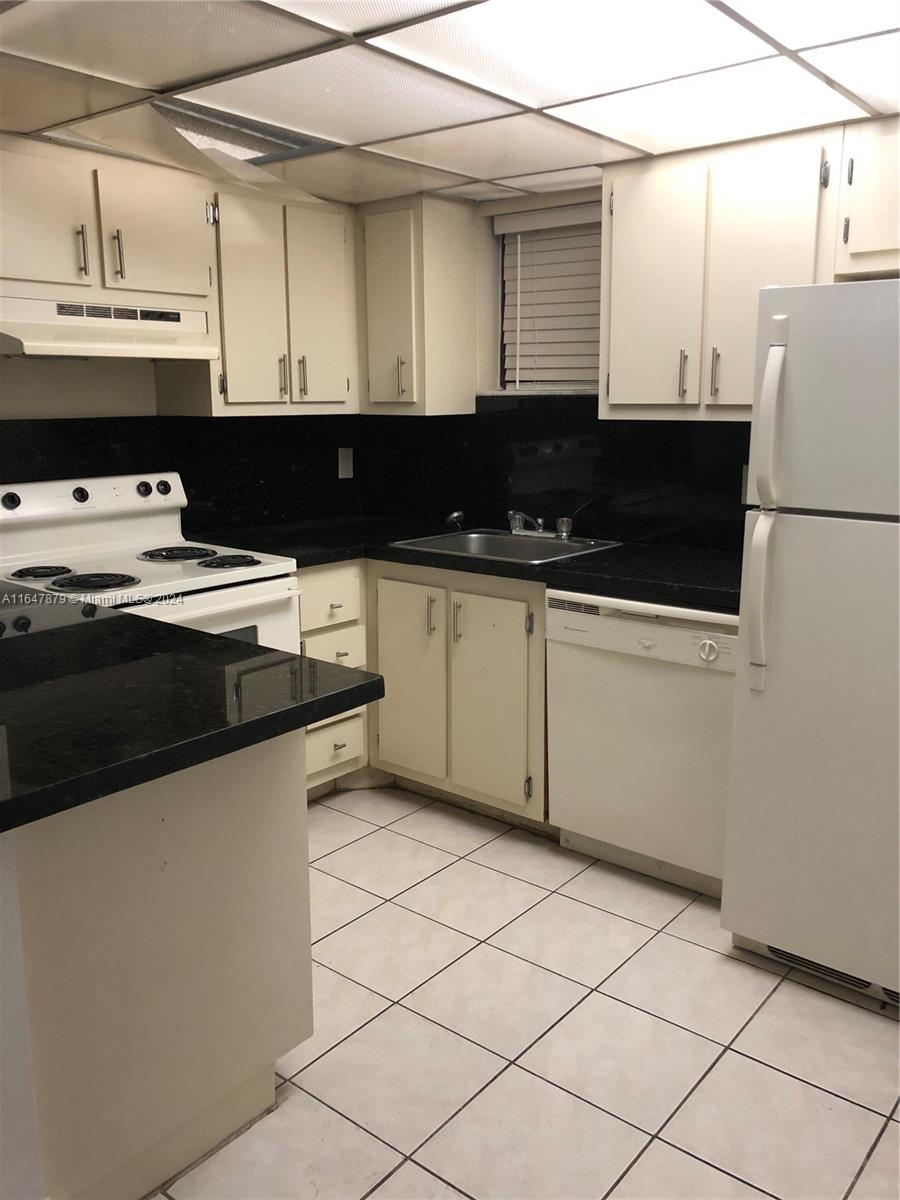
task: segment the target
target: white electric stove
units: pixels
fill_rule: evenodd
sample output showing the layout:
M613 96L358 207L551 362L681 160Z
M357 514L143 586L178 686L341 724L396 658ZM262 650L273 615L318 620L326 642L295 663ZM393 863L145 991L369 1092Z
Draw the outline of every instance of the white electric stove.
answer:
M57 602L81 602L84 619L91 619L99 605L118 608L143 616L239 638L293 653L300 653L298 593L294 559L185 540L181 528L181 512L188 500L177 472L134 475L0 485L0 579L7 588L20 585L36 591L44 604L34 604L34 611Z

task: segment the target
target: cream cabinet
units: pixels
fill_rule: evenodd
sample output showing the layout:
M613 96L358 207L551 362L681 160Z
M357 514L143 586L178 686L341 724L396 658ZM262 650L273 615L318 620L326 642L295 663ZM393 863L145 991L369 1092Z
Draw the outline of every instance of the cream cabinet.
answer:
M348 221L343 213L323 212L289 207L285 210L290 343L292 367L290 400L296 404L347 405L351 376L349 324L350 297L348 291L345 257Z
M431 414L475 412L477 350L476 327L476 206L422 195L411 199L363 206L360 216L361 270L365 283L364 319L367 341L368 384L364 392L366 411L387 414Z
M201 191L172 181L168 176L146 176L138 184L126 170L101 168L96 171L101 230L103 280L105 287L126 290L206 296L212 289L212 242L210 236L210 208Z
M385 771L490 806L542 821L544 813L544 684L543 585L377 562L369 564L370 662L385 678L385 698L376 705L371 723L370 761Z
M43 281L50 283L89 285L99 280L97 222L92 173L86 165L12 153L0 153L0 188L3 194L0 209L0 277L11 280Z
M898 165L900 161L900 118L892 118L850 125L845 128L843 158L840 179L839 225L834 264L835 275L839 277L896 273L900 268L900 210L898 206Z

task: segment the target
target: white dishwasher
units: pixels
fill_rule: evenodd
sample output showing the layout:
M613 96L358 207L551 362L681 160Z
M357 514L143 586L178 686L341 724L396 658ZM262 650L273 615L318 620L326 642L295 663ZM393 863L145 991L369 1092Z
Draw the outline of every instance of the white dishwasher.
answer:
M589 595L547 590L548 781L549 820L560 829L721 880L738 616Z

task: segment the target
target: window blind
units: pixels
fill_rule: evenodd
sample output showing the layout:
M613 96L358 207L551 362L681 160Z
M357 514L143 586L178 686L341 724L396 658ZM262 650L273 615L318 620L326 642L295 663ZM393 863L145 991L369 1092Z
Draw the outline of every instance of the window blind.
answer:
M601 225L593 223L503 233L502 351L502 384L509 388L543 389L562 388L598 390L599 370L600 252Z

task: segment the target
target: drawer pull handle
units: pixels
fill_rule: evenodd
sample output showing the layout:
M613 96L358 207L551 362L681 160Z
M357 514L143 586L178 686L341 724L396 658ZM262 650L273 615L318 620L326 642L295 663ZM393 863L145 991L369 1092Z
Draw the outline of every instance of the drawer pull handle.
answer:
M343 608L343 603L337 602L331 602L329 606L330 610L339 610Z
M342 750L347 748L347 742L334 742L333 745L333 751L338 752Z
M336 658L339 659L343 658L348 657L350 652L346 651L336 651Z
M433 622L433 610L436 599L434 595L429 594L426 598L426 635L430 638L437 629Z

